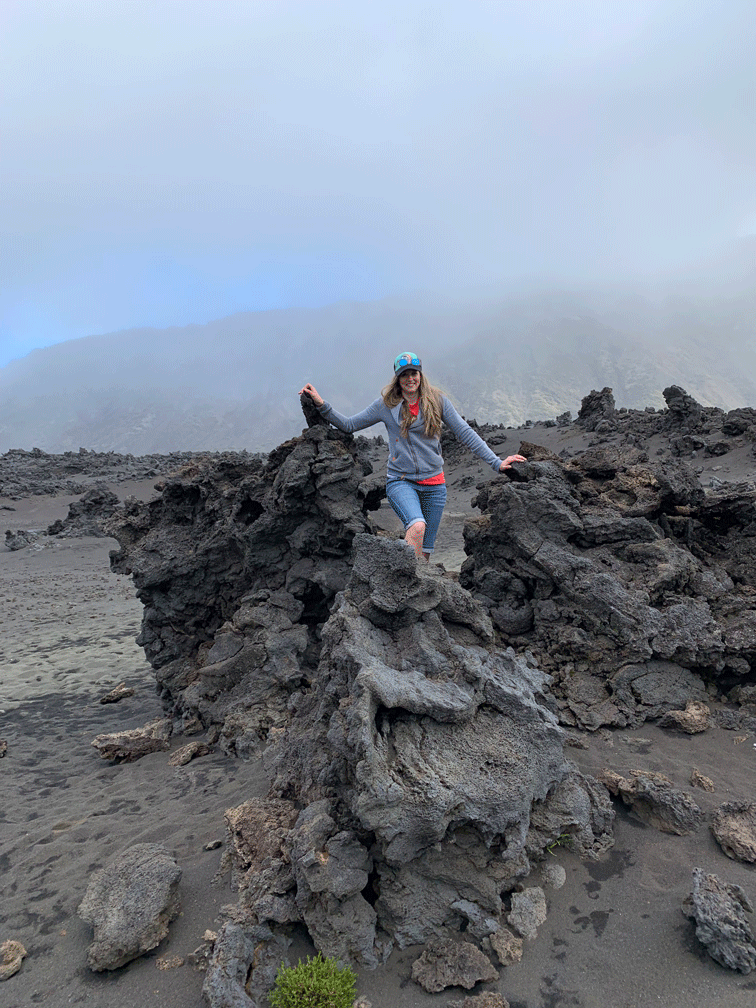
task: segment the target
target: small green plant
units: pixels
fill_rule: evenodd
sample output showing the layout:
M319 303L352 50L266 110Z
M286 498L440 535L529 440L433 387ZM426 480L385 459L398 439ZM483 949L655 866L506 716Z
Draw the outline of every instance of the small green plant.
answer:
M565 846L569 844L573 838L571 833L562 833L549 844L545 848L549 853L554 854L555 848Z
M314 958L308 957L305 962L300 961L294 968L282 965L278 972L274 986L269 998L272 1008L351 1008L355 998L356 975L350 966L341 967L335 959L323 957L320 952Z

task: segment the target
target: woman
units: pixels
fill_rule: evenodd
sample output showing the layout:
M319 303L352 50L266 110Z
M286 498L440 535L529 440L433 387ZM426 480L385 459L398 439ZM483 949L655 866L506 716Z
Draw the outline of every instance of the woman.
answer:
M323 417L347 434L383 421L387 429L389 445L386 491L390 504L404 524L406 541L411 545L417 558L428 561L433 550L447 495L440 444L441 427L444 422L465 446L500 473L516 462L527 461L521 454L511 455L502 461L459 415L447 397L429 383L423 374L421 360L413 352L403 352L394 359L394 380L370 406L354 416L346 417L334 410L320 395L311 383L307 383L299 393L309 395Z

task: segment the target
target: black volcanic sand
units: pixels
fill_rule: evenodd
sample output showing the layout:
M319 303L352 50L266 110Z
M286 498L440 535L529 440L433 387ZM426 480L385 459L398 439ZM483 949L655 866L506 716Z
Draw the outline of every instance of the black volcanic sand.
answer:
M237 902L227 878L214 882L224 848L205 851L207 842L225 839L223 811L268 790L259 759L245 763L216 752L177 769L169 766L170 751L148 756L133 764L109 765L89 745L95 734L142 725L161 714L151 669L134 641L142 614L129 579L109 573L110 539L43 540L43 548L0 553L1 626L0 643L0 738L7 740L0 808L0 941L18 939L29 953L18 973L0 985L0 1008L130 1007L206 1008L201 993L203 974L185 960L201 944L204 930L217 928L220 907ZM515 1008L638 1008L649 1005L751 1008L756 1002L756 974L747 977L719 966L703 951L679 905L690 889L695 866L741 886L756 904L756 868L726 858L705 823L693 837L670 836L645 825L618 804L614 848L598 862L580 862L567 848L556 848L549 859L564 866L568 880L560 890L546 888L549 914L536 939L526 943L522 962L501 970L500 981L466 992L456 988L431 996L410 980L410 968L420 949L398 950L379 971L359 973L358 990L377 1008L431 1008L486 990L500 990ZM117 971L90 973L84 960L92 932L75 914L91 873L131 844L160 841L174 851L182 869L183 910L159 948ZM585 771L647 769L665 773L708 813L725 801L753 799L756 770L756 737L714 728L693 737L649 725L582 736L589 748L566 751ZM463 557L461 528L477 483L494 477L473 459L449 472L450 497L435 559L456 570ZM41 528L67 513L68 498L38 498L0 502L6 528ZM589 439L574 429L536 427L511 433L500 453L516 453L522 437L558 451L583 451ZM719 478L739 479L751 476L752 456L706 461ZM135 695L115 705L101 705L98 698L120 681L134 687ZM313 952L301 928L293 930L292 960ZM715 782L713 794L689 785L693 767ZM113 486L119 494L150 495L151 483ZM394 514L384 505L375 518L385 529L396 530ZM172 750L189 740L173 738ZM537 867L531 884L541 884Z

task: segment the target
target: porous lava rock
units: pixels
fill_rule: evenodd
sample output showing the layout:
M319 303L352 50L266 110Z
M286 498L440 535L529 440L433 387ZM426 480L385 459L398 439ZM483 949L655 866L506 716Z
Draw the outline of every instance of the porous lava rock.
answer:
M614 420L615 412L615 402L611 387L606 387L599 391L594 390L582 399L581 405L576 423L587 430L592 431L596 429L601 422Z
M521 961L523 952L523 939L514 935L507 927L501 927L489 938L489 943L492 949L496 954L502 966L507 966L517 962Z
M673 385L664 389L662 393L667 405L667 425L682 431L689 432L697 428L701 420L704 412L702 406L680 386Z
M118 732L98 735L90 744L97 749L101 758L121 762L133 762L151 753L167 750L173 727L172 721L168 717L155 720L140 728L123 730Z
M752 863L756 862L756 803L740 802L730 802L722 805L712 815L711 828L715 838L726 855L732 859Z
M466 997L462 1001L450 1002L448 1008L510 1008L510 1004L501 994L494 992L485 992L479 995Z
M473 944L452 939L437 939L430 943L419 958L413 964L411 974L413 980L430 993L437 993L451 986L460 986L469 990L479 982L488 982L498 979L498 972L488 958Z
M536 937L538 927L546 921L547 911L545 895L541 887L526 887L519 891L513 892L511 898L511 909L507 916L507 923L525 939L532 939Z
M485 611L457 584L432 568L419 567L405 543L362 534L356 537L352 576L323 629L319 669L311 689L291 697L291 724L272 736L265 760L273 776L272 793L305 806L293 832L289 850L297 883L297 902L318 946L333 955L344 934L363 962L383 958L387 938L401 946L420 943L463 926L486 935L501 926L502 894L530 872L530 856L542 856L544 846L568 828L604 850L613 815L604 789L590 784L564 760L562 733L543 700L548 678L514 654L491 648L492 628ZM582 797L567 810L559 804L562 783ZM530 834L531 817L552 814L543 832ZM339 861L353 872L349 887L341 874L328 877Z
M14 530L7 529L5 535L5 547L10 551L17 551L39 544L41 535L43 534L41 530L24 530L20 529Z
M592 447L567 463L554 458L518 466L517 479L493 481L480 489L474 501L484 514L466 521L464 536L467 555L459 580L487 610L500 640L532 655L538 667L554 676L551 692L556 695L561 723L591 730L604 726L636 727L644 721L710 698L708 691L721 692L752 682L756 648L756 492L752 487L726 487L705 493L692 469L684 461L653 461L637 446L609 445Z
M106 487L97 487L89 490L78 500L70 504L66 518L52 523L47 530L48 536L73 537L85 536L102 537L106 534L102 527L104 520L112 515L120 503L118 495Z
M19 942L12 939L7 939L0 946L0 981L5 980L12 976L20 970L23 960L28 954L23 945Z
M631 770L629 780L609 770L604 770L598 778L614 794L619 796L642 821L664 832L680 835L687 835L697 830L703 818L703 812L690 796L673 786L671 781L662 774L649 771Z
M740 886L722 882L716 875L707 873L696 867L693 871L693 890L683 902L682 911L696 922L696 936L717 963L748 975L756 967L756 938L744 914L754 912L750 901Z
M665 728L676 728L688 734L694 734L702 732L708 729L711 723L711 711L708 705L700 701L690 700L684 710L670 710L659 719L659 726Z
M93 875L78 910L79 916L94 927L94 938L87 952L87 963L92 971L113 970L157 946L168 933L168 925L180 911L180 898L178 887L182 872L172 855L159 844L143 843L134 845L116 857L113 862Z
M214 938L207 960L207 967L202 993L210 1008L259 1008L269 1004L267 996L274 984L275 978L280 967L290 965L285 952L291 941L283 934L275 934L265 925L247 923L242 925L232 920L227 920Z
M319 634L335 594L344 587L349 573L349 558L353 536L372 527L366 511L380 503L380 494L360 493L360 484L373 471L364 447L369 442L317 425L265 457L222 455L189 465L160 484L161 496L145 503L130 498L107 524L107 532L119 539L120 549L110 557L113 570L131 574L145 608L139 641L157 671L158 685L168 709L186 722L222 725L221 749L247 756L274 725L285 720L289 695L309 682L319 649Z
M207 453L183 452L136 457L129 454L91 451L84 448L59 454L46 453L37 447L30 450L12 449L0 456L0 496L14 500L36 495L83 494L106 483L118 483L128 480L140 481L154 478L174 471L195 460L207 458ZM237 457L254 457L244 453L237 453Z
M462 930L479 941L495 937L504 927L503 894L520 884L556 837L569 833L577 853L593 857L610 847L613 811L607 790L567 762L547 677L533 660L498 645L488 611L440 568L419 565L405 542L373 534L368 512L383 492L369 462L369 443L317 424L263 459L213 458L191 464L160 484L160 497L144 503L129 499L106 525L121 547L112 557L114 570L132 575L145 610L140 640L153 664L166 711L179 726L204 726L225 751L246 757L264 740L271 793L228 812L230 866L239 897L217 939L207 989L239 993L240 955L275 956L280 928L301 921L322 953L372 968L384 961L391 948L446 938Z

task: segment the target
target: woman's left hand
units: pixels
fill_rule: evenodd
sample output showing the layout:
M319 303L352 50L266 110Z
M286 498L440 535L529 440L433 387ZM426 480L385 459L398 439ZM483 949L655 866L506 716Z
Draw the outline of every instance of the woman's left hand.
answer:
M503 472L507 469L511 467L512 463L517 462L526 462L527 460L525 457L519 454L515 454L507 457L500 465L499 472Z

